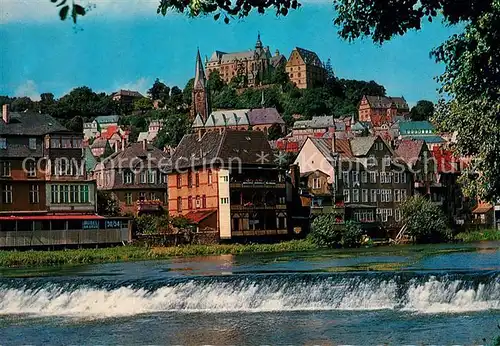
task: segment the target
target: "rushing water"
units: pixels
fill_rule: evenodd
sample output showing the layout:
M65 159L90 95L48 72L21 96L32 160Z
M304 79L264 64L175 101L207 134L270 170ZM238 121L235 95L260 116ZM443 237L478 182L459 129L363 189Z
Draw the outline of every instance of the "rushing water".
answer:
M6 271L0 281L0 344L111 344L286 344L488 344L499 333L500 313L500 242L464 246L459 253L449 246L418 248L361 250L349 254L334 252L239 256L224 256L166 261L111 264L74 267L31 273ZM368 268L377 264L390 265L398 262L402 269L397 271L372 271L336 272L342 268ZM424 255L430 249L433 255Z

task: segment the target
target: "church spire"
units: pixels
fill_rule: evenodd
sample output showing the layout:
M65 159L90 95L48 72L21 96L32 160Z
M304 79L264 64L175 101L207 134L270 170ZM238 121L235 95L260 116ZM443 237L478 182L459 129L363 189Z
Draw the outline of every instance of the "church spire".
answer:
M263 44L262 44L260 36L260 32L258 32L258 36L255 47L257 49L255 50L261 49L263 48Z
M195 88L205 88L206 82L206 80L202 62L199 49L198 49L197 53L196 64L194 87Z

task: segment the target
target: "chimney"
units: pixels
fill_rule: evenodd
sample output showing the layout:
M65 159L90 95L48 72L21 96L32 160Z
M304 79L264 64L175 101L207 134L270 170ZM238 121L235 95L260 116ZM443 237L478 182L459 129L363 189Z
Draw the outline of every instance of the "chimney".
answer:
M336 153L336 138L335 133L332 133L331 148L332 153Z
M122 139L121 142L121 150L124 151L125 149L125 139Z
M10 121L9 106L8 104L4 104L2 108L2 115L4 123L8 124Z
M143 150L146 151L147 151L148 146L147 139L144 139L142 142L143 146Z

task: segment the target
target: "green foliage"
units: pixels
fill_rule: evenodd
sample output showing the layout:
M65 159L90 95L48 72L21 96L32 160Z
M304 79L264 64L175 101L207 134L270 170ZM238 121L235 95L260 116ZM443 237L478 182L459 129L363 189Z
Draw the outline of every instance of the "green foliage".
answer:
M22 112L32 110L36 109L35 108L35 103L28 97L17 97L19 98L14 98L11 102L10 107L12 112Z
M328 247L332 248L337 247L355 247L360 245L364 231L363 233L360 224L353 221L349 221L344 224L340 224L336 223L337 215L331 213L319 215L315 218L311 226L311 232L309 235L309 239L315 244L321 247Z
M268 130L268 132L267 136L268 140L276 140L284 136L284 134L281 128L281 125L277 124L273 124Z
M219 92L224 88L225 84L217 70L215 70L210 73L208 80L208 86L210 90L210 91L215 93Z
M140 234L153 234L164 233L168 231L169 227L169 220L167 215L158 216L156 215L145 214L135 218L135 222L137 226L137 229Z
M65 123L65 127L72 131L79 133L82 133L83 131L83 124L84 122L82 117L80 116L74 116L76 117L72 118Z
M147 112L149 110L153 109L153 104L152 99L144 97L146 98L142 98L134 102L134 109L143 113L143 114Z
M159 118L164 121L163 127L158 134L155 140L154 144L157 148L162 149L166 146L176 147L184 135L187 134L191 127L191 122L188 114L172 114L164 113L164 117Z
M186 85L183 90L183 100L184 104L189 105L191 105L192 101L192 94L194 83L194 78L191 78L186 84Z
M97 214L105 216L119 216L121 211L119 206L119 202L108 192L98 190L97 195Z
M401 209L403 214L403 224L405 224L407 228L407 233L418 243L438 242L449 239L450 236L446 219L442 210L428 199L419 195L408 197L401 205Z
M500 230L496 229L487 229L485 230L471 231L467 231L459 233L455 235L455 239L465 242L489 241L500 241Z
M74 89L69 93L60 98L57 102L53 103L48 95L44 103L49 114L60 119L70 119L76 116L80 116L84 118L89 118L100 115L104 115L117 114L119 111L119 104L113 101L111 96L104 93L97 94L87 87L83 86Z
M167 85L162 82L157 78L154 83L153 85L147 92L150 97L151 100L160 100L164 105L168 103L169 102L170 94L170 89Z
M416 105L411 109L410 114L411 119L415 121L429 120L434 114L434 105L431 101L423 100L419 100Z

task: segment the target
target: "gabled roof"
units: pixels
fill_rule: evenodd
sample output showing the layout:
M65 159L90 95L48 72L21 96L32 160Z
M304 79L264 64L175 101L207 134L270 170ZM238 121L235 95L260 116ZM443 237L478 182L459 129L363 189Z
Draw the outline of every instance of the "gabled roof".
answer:
M403 139L398 145L396 149L396 153L398 157L402 159L410 166L414 165L418 160L423 147L425 145L425 141L419 140Z
M366 137L356 137L351 139L351 149L354 156L363 156L367 155L369 151L372 147L378 137L374 136L368 136Z
M371 107L377 109L385 109L390 108L394 106L399 110L409 110L408 105L404 97L395 97L377 96L365 95L368 102Z
M217 62L223 55L227 54L227 53L220 51L214 51L214 53L212 54L210 59L209 62Z
M310 171L302 173L300 175L301 178L306 178L313 174L317 176L318 176L322 175L327 177L330 176L326 173L318 169L319 170Z
M103 162L104 168L112 168L116 169L125 168L133 169L132 165L141 165L141 160L146 160L148 165L153 168L159 167L159 166L163 167L170 164L168 154L148 143L145 151L143 147L143 143L132 143L123 150L114 153ZM150 160L147 161L149 156Z
M353 156L352 152L350 147L349 140L345 139L335 139L335 153L332 152L332 139L322 138L308 138L317 148L320 152L329 162L333 162L337 156L334 154L340 154L340 158L352 158Z
M87 148L84 148L84 156L86 171L89 172L93 171L95 167L97 164L97 160L93 155L90 148L89 147L85 147Z
M119 95L120 96L125 96L141 98L144 97L144 96L137 91L121 89L120 90L114 93L113 96Z
M48 134L56 132L70 132L67 128L63 126L56 120L49 115L37 113L20 113L10 112L10 120L8 124L1 120L0 121L0 135L42 136Z
M193 128L197 128L204 127L204 124L200 114L198 113L195 118L192 125Z
M322 67L323 65L321 61L316 53L302 48L297 47L293 50L297 51L300 56L306 65L311 65L318 66Z
M218 127L242 125L249 125L248 116L249 109L238 109L236 110L227 110L215 111L210 114L205 123L204 127Z
M105 116L98 116L94 119L96 120L98 124L103 124L118 123L119 119L119 115L107 115Z
M285 124L285 123L281 116L275 108L255 108L257 109L252 109L247 113L249 124L251 125L276 124Z
M274 155L264 133L259 131L242 131L226 130L221 133L217 132L206 132L201 138L196 134L185 135L177 147L172 158L173 169L182 169L190 167L209 165L213 163L235 164L239 162L250 165L274 165Z
M489 212L493 208L491 204L487 203L479 203L476 207L476 208L472 210L472 213L475 214L483 214Z
M286 57L283 55L279 54L274 56L270 59L270 63L272 67L276 68L283 64L286 64Z

